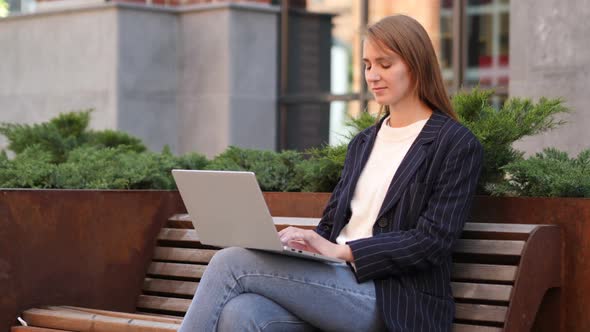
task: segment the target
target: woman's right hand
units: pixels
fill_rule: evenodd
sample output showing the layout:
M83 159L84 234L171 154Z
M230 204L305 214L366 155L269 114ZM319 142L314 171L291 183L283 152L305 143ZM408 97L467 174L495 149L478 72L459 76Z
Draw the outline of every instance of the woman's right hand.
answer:
M314 231L295 227L287 227L279 232L279 237L282 243L296 249L308 251L321 254L325 256L341 259L347 261L353 261L352 251L348 245L340 245L332 242L324 238Z

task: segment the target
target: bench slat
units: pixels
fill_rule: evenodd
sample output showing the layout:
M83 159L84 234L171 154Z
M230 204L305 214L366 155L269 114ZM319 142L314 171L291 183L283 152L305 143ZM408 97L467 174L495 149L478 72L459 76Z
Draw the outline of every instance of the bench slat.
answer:
M158 240L163 241L191 242L199 242L199 240L195 230L193 229L183 229L167 228L163 228L158 235Z
M461 263L453 263L452 278L455 279L489 281L510 282L514 282L516 277L517 267L509 265L472 264Z
M473 321L490 322L502 323L505 321L507 310L507 306L484 305L480 304L460 303L456 303L455 307L456 309L455 314L455 318L458 319Z
M525 241L499 240L475 240L459 239L457 244L453 252L461 253L478 254L495 255L520 256L524 247ZM195 229L183 229L163 228L158 235L158 240L166 241L189 242L200 242Z
M39 327L23 326L12 326L10 332L73 332L71 331L70 331L46 328Z
M454 325L453 323L453 332L501 332L504 330L501 328L485 326L480 326L464 324L459 324L455 323Z
M471 254L497 255L508 256L520 256L522 252L526 241L500 240L483 240L463 239L459 239L453 251L456 253Z
M503 323L506 315L507 307L503 306L482 305L476 304L456 303L456 313L455 318L476 321L496 322ZM178 312L183 313L187 311L192 300L160 297L144 295L140 295L140 298L138 302L138 308L167 311Z
M191 221L190 215L188 214L175 214L169 218L168 219L168 220L173 221Z
M515 224L510 224L488 223L466 223L463 231L478 232L501 233L508 233L529 234L533 232L539 225Z
M489 300L492 301L502 301L509 302L511 293L513 287L505 285L480 284L472 283L452 282L451 285L454 298L459 299Z
M465 231L478 232L503 233L509 233L530 234L539 225L517 224L489 223L482 223L466 222L464 229ZM274 225L305 226L316 226L319 222L321 218L291 217L273 217ZM175 214L167 220L173 221L192 222L189 214Z
M192 278L201 278L205 270L206 266L204 265L185 264L175 263L170 263L152 262L148 270L148 275L153 275L173 277Z
M23 317L31 326L35 326L58 329L77 331L101 331L124 332L132 331L153 332L176 332L181 325L175 324L115 317L111 317L89 313L79 312L38 309L30 309L23 312Z
M203 249L177 248L169 247L156 247L154 253L153 260L164 260L181 262L194 263L208 263L217 250Z
M193 296L195 293L199 283L197 282L170 280L147 278L145 277L142 290L150 292L155 292L173 294L180 295Z
M512 288L512 286L502 285L481 284L454 282L452 284L453 294L454 298L499 301L509 301ZM194 295L198 286L199 282L194 282L170 280L146 278L143 285L143 291L190 296Z
M104 310L81 307L69 306L49 306L42 309L45 309L63 311L84 312L85 313L97 314L109 317L116 317L130 319L136 319L146 321L151 321L164 323L177 324L181 324L182 320L177 317L169 317L149 315L132 313Z
M170 298L154 296L146 295L140 295L138 300L137 307L143 309L157 310L164 311L182 313L186 313L191 302L191 300L187 299Z

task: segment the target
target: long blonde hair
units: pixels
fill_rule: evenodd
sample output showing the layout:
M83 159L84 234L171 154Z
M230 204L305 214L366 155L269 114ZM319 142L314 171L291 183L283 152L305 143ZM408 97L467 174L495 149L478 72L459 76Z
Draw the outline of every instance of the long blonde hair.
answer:
M440 67L431 41L426 31L419 22L409 16L401 15L394 15L382 19L376 23L367 27L365 39L375 43L375 44L397 53L408 66L419 99L434 110L439 110L455 120L458 120L457 114L453 110L442 79ZM377 118L380 119L383 115L387 116L390 112L389 105L382 105Z

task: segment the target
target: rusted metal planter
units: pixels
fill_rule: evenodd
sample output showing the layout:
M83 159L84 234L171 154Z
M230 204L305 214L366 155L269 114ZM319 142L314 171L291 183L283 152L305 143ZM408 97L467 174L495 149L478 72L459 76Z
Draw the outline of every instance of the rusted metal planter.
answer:
M177 191L98 191L76 190L0 190L0 330L7 330L10 325L16 323L16 317L23 309L44 304L65 304L134 312L136 299L140 291L142 280L151 256L156 234L169 216L186 211ZM556 224L562 227L564 241L563 290L550 295L543 305L535 330L550 331L590 331L590 270L590 199L495 198L491 197L476 197L471 220L479 222ZM329 197L327 193L264 193L271 213L276 216L319 217Z
M53 304L68 304L124 311L134 311L147 266L151 257L155 239L167 217L184 209L178 193L173 191L99 191L65 190L0 190L0 331L8 331L22 310L35 306Z

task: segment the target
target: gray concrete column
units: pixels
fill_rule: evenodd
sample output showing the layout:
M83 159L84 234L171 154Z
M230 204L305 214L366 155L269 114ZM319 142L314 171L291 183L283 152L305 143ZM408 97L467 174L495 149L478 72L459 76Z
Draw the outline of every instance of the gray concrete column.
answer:
M524 139L515 144L515 148L531 153L537 152L546 147L555 147L574 155L583 149L590 148L590 110L588 106L590 102L590 46L590 1L584 0L555 1L549 0L520 0L510 2L510 72L509 95L516 97L528 97L536 100L541 97L562 97L573 111L571 114L561 117L569 123L548 133Z
M213 156L223 151L229 144L249 148L274 149L276 140L277 48L278 10L268 6L237 4L225 4L206 7L200 6L182 13L180 23L180 44L181 50L179 91L180 95L179 130L179 152L199 151L209 156Z

